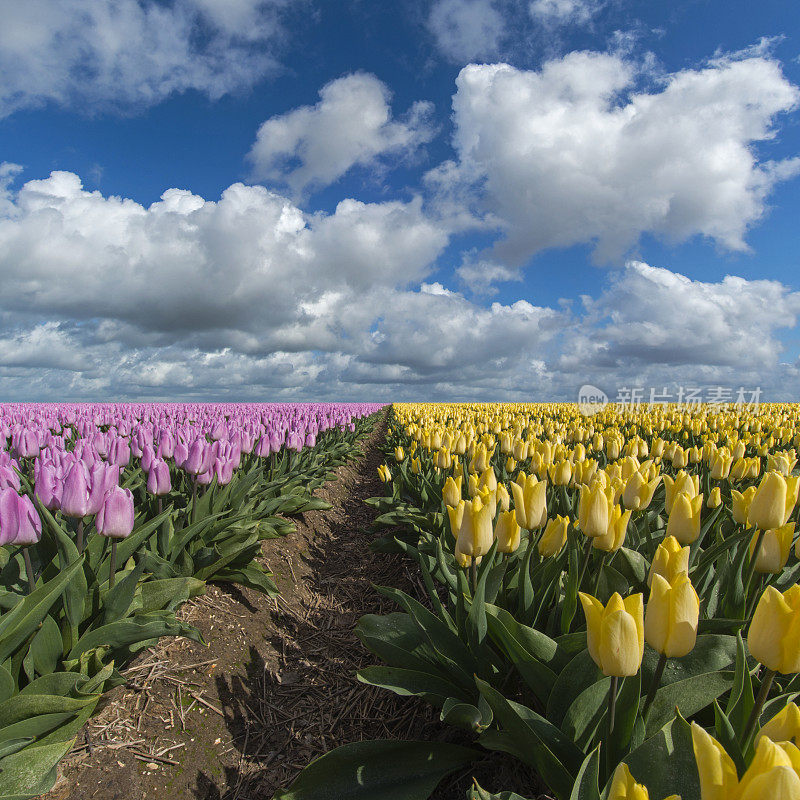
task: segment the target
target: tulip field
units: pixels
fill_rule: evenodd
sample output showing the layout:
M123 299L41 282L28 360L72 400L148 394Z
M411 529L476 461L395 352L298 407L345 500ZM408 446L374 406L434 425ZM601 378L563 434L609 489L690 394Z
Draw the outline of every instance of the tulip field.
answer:
M442 735L429 740L393 738L343 742L307 765L274 800L426 800L455 775L470 776L473 765L501 758L520 764L531 785L510 787L469 779L468 800L800 800L800 541L795 532L798 517L800 406L791 405L608 406L588 416L573 404L396 404L389 408L378 476L383 495L361 499L373 510L371 549L410 566L421 591L374 586L390 612L362 615L354 633L374 662L358 671L359 683L435 709ZM292 534L292 515L329 506L311 493L353 455L373 427L380 405L25 405L0 407L0 798L34 796L51 788L62 760L105 693L125 681L121 669L160 637L201 638L198 631L175 615L180 605L215 581L274 595L277 587L258 559L262 541Z
M311 763L279 798L426 798L445 776L500 750L528 766L539 779L526 795L474 783L467 795L474 800L518 800L546 795L561 800L786 800L800 798L800 711L795 703L800 687L800 542L795 535L799 478L795 473L800 408L790 405L621 408L613 405L589 417L573 405L396 405L392 409L380 477L387 492L368 501L378 510L374 547L415 561L428 595L419 599L388 585L377 588L397 609L388 614L363 616L356 635L380 663L360 670L359 680L405 697L414 695L438 709L442 724L464 731L458 742L374 741L345 744Z
M125 681L119 672L140 651L163 637L201 638L198 630L176 617L177 608L211 582L235 584L269 595L277 592L271 576L258 561L263 540L289 535L295 528L288 516L328 506L311 493L356 452L380 406L367 404L231 405L0 405L0 798L33 797L50 789L60 763L105 693Z

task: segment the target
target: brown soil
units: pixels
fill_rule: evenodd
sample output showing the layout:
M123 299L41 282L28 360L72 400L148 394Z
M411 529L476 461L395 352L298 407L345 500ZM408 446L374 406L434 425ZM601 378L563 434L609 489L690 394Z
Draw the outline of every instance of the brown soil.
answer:
M185 605L180 615L201 630L207 646L181 639L167 640L139 656L124 673L128 681L107 695L102 711L89 723L62 767L60 779L46 800L165 798L172 800L267 800L278 789L287 787L306 763L340 744L365 739L437 739L469 744L469 736L439 724L438 714L426 704L359 683L354 672L375 660L352 634L360 615L396 610L373 590L372 583L396 586L422 599L425 590L411 565L397 556L372 553L367 546L373 537L368 528L376 512L362 501L383 491L376 470L382 459L379 447L385 432L385 414L364 445L364 456L337 470L337 479L327 483L316 493L332 504L331 510L307 512L297 520L297 533L263 543L263 561L272 570L281 595L276 599L228 586L209 586L205 595ZM514 761L498 754L489 754L471 770L485 788L522 790L536 784ZM444 781L435 795L436 800L463 799L471 777L465 774Z

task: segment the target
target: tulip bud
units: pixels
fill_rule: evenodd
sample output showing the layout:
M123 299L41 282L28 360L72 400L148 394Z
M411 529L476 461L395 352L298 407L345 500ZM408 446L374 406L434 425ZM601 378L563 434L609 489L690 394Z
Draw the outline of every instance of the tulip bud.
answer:
M722 504L721 490L718 486L711 489L706 504L709 509L714 509Z
M763 532L761 544L755 564L755 571L762 574L770 573L777 574L782 571L788 559L796 523L792 522L775 529L771 529ZM751 539L749 550L752 559L759 535L757 531Z
M86 468L82 461L76 461L70 468L64 480L64 484L61 496L61 511L66 517L81 518L87 515L89 506L89 476Z
M443 499L446 505L451 506L456 506L461 499L462 495L461 487L462 483L462 476L458 476L455 480L453 477L448 477L443 488Z
M671 513L673 503L676 496L681 493L687 494L690 498L696 496L699 492L699 476L695 475L693 476L681 470L674 479L667 475L663 476L665 488L665 509L667 514Z
M547 485L546 481L538 481L535 476L526 477L524 473L520 473L517 480L511 484L517 522L523 528L527 530L535 530L543 526L547 520L546 493Z
M644 623L645 639L650 646L659 653L668 657L681 657L688 654L693 648L696 640L699 615L699 598L687 574L681 572L671 583L659 574L653 575L650 595L646 609Z
M387 464L381 464L377 469L379 477L382 483L386 483L392 480L392 476Z
M543 534L538 543L537 548L540 556L545 557L550 557L555 555L561 551L567 540L568 526L570 521L569 517L557 515L554 519L548 520Z
M515 552L519 546L521 537L521 532L520 527L515 518L515 512L511 511L501 511L495 524L494 535L498 542L497 552L509 553Z
M507 459L505 464L506 470L509 473L513 472L516 467L516 462L513 457L509 456Z
M624 543L628 524L631 514L630 509L623 513L620 506L614 505L612 509L607 532L603 536L592 537L592 544L594 548L608 552L616 552Z
M10 486L0 490L0 545L11 544L25 546L37 543L40 539L42 534L41 521L31 500L27 495L21 496Z
M673 536L682 544L690 544L698 538L700 532L701 514L703 499L702 494L691 497L684 493L680 493L674 498L673 506L668 518L666 536Z
M459 530L456 545L456 551L462 555L474 558L485 555L491 547L493 541L492 518L489 507L484 505L479 496L470 501L464 501L464 509L462 523Z
M465 507L465 501L460 498L457 504L447 506L448 517L450 522L451 532L455 540L457 538L463 522Z
M396 447L394 453L396 462L402 462L405 456L404 451L401 446Z
M420 473L421 467L420 459L417 457L411 459L411 472L416 475Z
M800 673L800 586L794 585L782 593L772 586L768 587L760 598L748 632L748 647L753 657L769 669L785 674Z
M653 575L658 574L665 578L671 584L680 573L688 573L690 546L682 547L674 536L667 536L659 545L654 556L648 578L648 586L652 585Z
M107 493L95 520L95 526L98 533L111 538L126 538L134 528L134 503L133 496L130 490L115 487Z
M732 506L732 517L734 521L741 525L747 526L750 505L756 492L756 487L750 486L745 492L741 493L733 489L731 490Z
M649 506L655 492L661 480L660 476L649 482L645 478L640 471L634 471L625 483L622 495L623 502L626 508L634 510L640 510L645 509Z
M642 660L644 645L643 603L641 594L632 595L623 600L619 593L615 592L605 607L594 597L582 592L579 595L586 617L587 625L587 644L590 655L605 675L621 677L634 675L638 672Z
M795 702L790 702L760 729L760 736L766 736L774 742L778 742L793 741L796 745L800 734L800 710Z
M157 496L168 494L171 490L171 482L169 468L165 461L156 458L152 463L147 482L147 491Z
M650 800L648 789L644 785L637 783L631 774L627 765L623 762L618 765L614 773L608 796L608 800ZM680 796L673 794L663 800L680 800Z
M603 536L607 534L612 510L612 499L613 495L610 489L606 489L600 481L596 481L591 487L581 486L578 512L579 526L584 535L590 537Z

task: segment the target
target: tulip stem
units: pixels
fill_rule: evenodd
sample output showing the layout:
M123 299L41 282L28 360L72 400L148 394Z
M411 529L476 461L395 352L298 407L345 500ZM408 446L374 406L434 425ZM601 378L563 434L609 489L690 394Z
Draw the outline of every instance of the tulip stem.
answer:
M470 571L472 594L474 598L477 582L477 564L476 559L472 556L470 564Z
M748 568L747 576L744 583L746 602L746 609L745 620L750 616L753 610L754 600L750 596L755 568L762 544L765 532L762 530L758 530L757 538Z
M611 762L612 760L612 751L611 744L615 721L615 713L619 680L618 676L612 676L610 685L608 698L607 727L607 736L605 746L606 765L609 774L614 766Z
M84 523L83 518L79 519L77 527L76 542L77 549L79 554L82 554L84 547Z
M109 589L113 588L115 581L116 563L117 547L117 543L116 539L112 539L110 561L108 585L109 583Z
M588 565L591 554L592 546L592 542L591 538L587 537L585 548L585 552L584 559L577 585L578 589L581 587Z
M756 727L776 673L775 671L767 668L764 674L760 688L746 726L743 738L743 752L747 753L752 743Z
M653 701L656 693L660 685L666 663L667 656L662 653L659 658L648 692L642 712L642 718L646 720L647 715Z
M193 478L192 483L192 503L191 518L191 522L194 523L196 519L197 488L197 480Z
M603 552L597 572L593 593L596 597L598 594L600 582L603 573L603 569L605 565L606 561L607 554Z
M28 547L22 547L29 588L29 593L34 593L36 586L33 569Z
M163 512L163 505L162 498L160 495L157 499L157 512L160 516Z

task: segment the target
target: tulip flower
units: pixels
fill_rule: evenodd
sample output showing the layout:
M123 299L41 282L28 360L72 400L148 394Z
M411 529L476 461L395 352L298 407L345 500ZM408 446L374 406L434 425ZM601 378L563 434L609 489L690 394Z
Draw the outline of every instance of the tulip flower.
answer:
M41 521L30 498L26 495L20 496L11 486L0 490L0 545L14 544L22 547L29 587L32 593L35 589L35 581L28 546L39 542L42 532Z
M61 511L66 516L74 518L82 518L88 514L89 502L89 488L90 484L88 471L82 461L76 461L71 467L65 476L61 499Z
M710 477L715 480L722 480L727 478L730 472L734 460L727 450L720 450L714 454L710 462Z
M753 559L760 537L761 541L755 561L754 570L759 573L764 574L768 573L777 574L782 571L787 562L794 536L795 523L791 522L776 529L770 529L762 533L758 532L753 535L749 546L750 558Z
M666 531L666 536L673 536L682 544L690 544L696 540L700 533L701 513L704 495L700 494L692 497L685 493L681 492L674 498L672 508L669 514Z
M446 505L451 506L456 506L461 499L462 495L462 476L458 476L457 478L449 477L446 479L443 489L443 499Z
M578 523L581 531L588 537L605 536L608 532L612 512L613 498L612 490L603 486L601 481L595 481L591 487L581 486L578 510Z
M567 540L568 526L570 521L569 517L557 515L554 519L548 520L543 534L539 540L537 547L540 556L545 557L550 557L555 555L561 551Z
M513 472L516 467L516 463L515 459L510 455L507 459L505 464L506 470L509 473Z
M645 640L652 648L664 656L672 658L685 656L693 649L696 639L699 615L699 598L686 572L681 572L670 582L657 573L653 575L651 590L645 613L644 626Z
M559 486L567 486L570 482L572 476L573 466L568 460L564 459L551 465L548 469L548 473L553 484Z
M732 516L735 522L741 525L747 526L750 505L756 492L756 487L750 486L745 492L741 493L733 489L731 490L732 506Z
M781 527L788 519L797 500L799 478L795 477L787 479L777 472L768 472L762 479L751 501L748 515L749 523L762 530L767 530Z
M620 763L614 772L607 800L650 800L648 789L644 785L637 783L631 774L628 766L624 763ZM672 794L664 800L681 800L678 795Z
M492 518L490 512L490 508L482 503L479 496L470 501L463 501L464 507L462 522L459 529L456 544L456 552L463 556L468 556L473 560L486 554L492 546L493 540Z
M800 796L800 750L790 742L775 743L765 735L759 739L753 760L740 781L734 762L719 742L703 730L696 722L691 725L693 748L700 780L701 800L798 800Z
M764 725L760 730L759 735L768 737L774 742L792 741L796 745L800 736L800 708L793 702L789 702L784 708Z
M538 481L534 475L528 476L521 472L517 480L511 483L516 519L521 528L528 530L535 530L542 527L547 519L546 497L547 481Z
M699 492L699 476L695 475L691 475L681 470L674 479L667 475L663 476L665 488L665 509L667 514L671 513L673 503L678 494L682 493L687 494L690 498L696 496Z
M463 523L464 514L466 501L459 499L458 503L453 505L447 505L447 509L451 532L454 538L457 539L460 530Z
M606 534L592 538L591 541L594 548L610 553L618 551L624 543L628 524L631 514L630 510L623 512L621 506L614 505L609 520L608 528Z
M379 477L382 483L386 483L392 480L392 476L390 471L388 465L382 463L377 469Z
M752 656L770 670L784 674L800 673L800 586L794 585L782 593L772 586L767 588L758 602L748 633L748 646Z
M497 518L494 530L494 537L498 542L497 552L511 553L516 551L519 546L521 538L521 529L515 518L515 512L511 511L501 511Z
M34 491L35 494L44 507L51 511L58 509L60 506L61 493L63 488L62 484L57 477L55 467L47 463L42 463L36 476Z
M509 511L510 507L511 498L507 488L506 488L505 484L498 484L495 494L497 504L502 511Z
M404 450L401 446L396 447L394 453L396 462L402 462L405 456Z
M714 509L720 506L722 503L721 489L717 486L712 488L709 494L708 498L706 502L706 506L710 509Z
M590 655L605 675L620 677L635 675L638 671L642 661L644 642L643 600L641 594L634 594L623 600L619 593L615 592L605 607L599 600L588 594L581 592L579 596L585 613L587 624L587 644Z
M635 471L628 479L625 483L622 495L622 499L624 504L627 509L638 510L646 509L650 504L654 494L661 480L661 475L648 482L640 471Z
M10 466L0 465L0 490L7 488L11 488L16 491L20 491L20 481L17 472Z
M690 546L683 547L674 536L667 536L659 545L654 556L648 578L648 586L652 585L653 576L657 574L663 577L670 583L681 573L688 573Z

